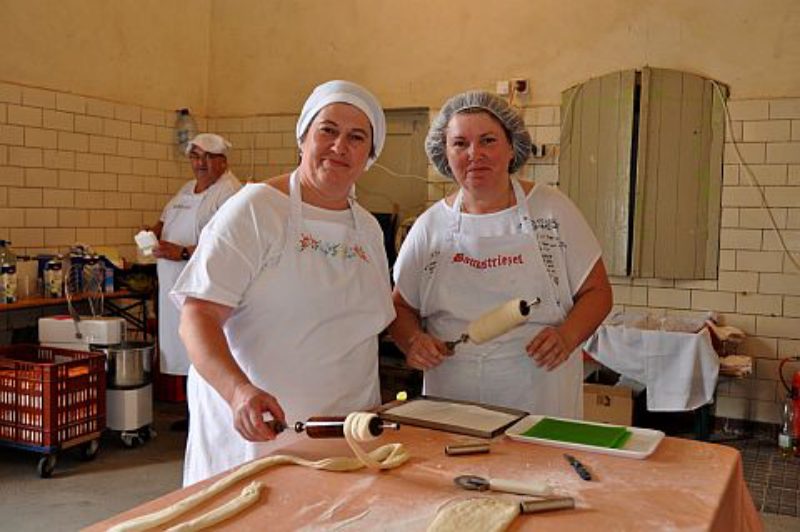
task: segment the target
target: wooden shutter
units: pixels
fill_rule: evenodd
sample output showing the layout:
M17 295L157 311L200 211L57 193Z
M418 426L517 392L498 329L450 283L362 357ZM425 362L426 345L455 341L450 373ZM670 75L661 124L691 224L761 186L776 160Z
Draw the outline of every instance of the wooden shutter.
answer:
M562 94L562 123L559 165L559 187L573 200L584 215L602 245L604 262L609 273L618 276L628 275L630 259L630 229L631 151L633 131L634 96L636 71L630 70L610 74L569 89Z
M671 70L644 68L642 72L641 108L637 161L636 204L636 222L634 226L634 276L674 279L713 279L717 277L724 127L722 103L718 92L711 81L695 75Z

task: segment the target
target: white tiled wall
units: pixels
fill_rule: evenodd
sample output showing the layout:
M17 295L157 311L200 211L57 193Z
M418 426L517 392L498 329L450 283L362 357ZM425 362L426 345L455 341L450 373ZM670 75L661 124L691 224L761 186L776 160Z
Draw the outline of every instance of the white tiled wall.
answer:
M132 236L141 224L155 222L168 198L192 175L188 166L175 152L173 134L174 111L139 107L0 82L0 238L9 238L20 252L62 251L75 242L118 247L128 257L133 256ZM800 253L800 98L733 101L730 105L733 123L725 149L720 264L718 281L675 281L659 279L612 278L617 309L636 308L675 314L718 310L724 323L739 327L749 335L740 352L757 358L753 377L719 385L718 415L776 422L784 392L777 379L778 360L800 354L800 274L787 257L729 139L738 139L741 153L764 188L768 204L790 250ZM232 140L231 168L241 180L261 180L293 169L298 155L294 136L295 114L220 118L199 119L199 129L219 133ZM537 146L545 145L545 156L530 163L519 175L543 183L558 183L559 106L526 107L525 121ZM429 203L440 198L452 185L429 167Z
M189 167L174 151L174 111L152 109L0 82L0 237L11 240L18 253L30 253L65 251L67 247L77 242L98 246L114 246L129 258L135 255L131 237L141 225L155 223L165 202L191 175Z
M230 169L243 181L259 181L294 170L298 159L298 151L295 135L295 125L299 115L262 115L253 117L235 118L228 117L212 118L207 119L208 130L222 135L230 141L234 147L229 158Z

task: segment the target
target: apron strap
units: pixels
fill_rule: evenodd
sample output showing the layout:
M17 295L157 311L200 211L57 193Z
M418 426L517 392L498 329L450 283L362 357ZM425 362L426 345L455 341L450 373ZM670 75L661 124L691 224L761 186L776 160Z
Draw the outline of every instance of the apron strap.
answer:
M533 235L533 227L524 189L516 177L510 176L510 182L515 197L516 205L516 211L519 221L518 226L523 233ZM448 240L452 240L455 234L460 232L462 216L463 190L459 189L454 200L450 221L448 228Z
M290 176L289 188L290 204L290 210L288 226L290 234L299 230L302 225L302 193L299 173L299 169L295 169ZM357 215L354 206L354 195L348 195L347 199L348 205L353 221L355 230L359 232L362 226Z
M533 226L530 214L530 210L528 205L526 196L523 188L518 179L512 176L511 181L512 188L514 192L516 203L516 209L519 220L519 227L523 233L531 235L533 234Z

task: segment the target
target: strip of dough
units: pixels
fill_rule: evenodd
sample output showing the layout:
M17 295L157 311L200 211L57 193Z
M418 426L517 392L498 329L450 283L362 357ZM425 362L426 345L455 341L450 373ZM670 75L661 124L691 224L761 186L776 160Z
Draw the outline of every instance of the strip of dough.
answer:
M409 459L410 455L401 443L386 444L366 454L359 446L351 435L345 430L346 440L358 458L346 457L335 457L312 461L289 455L275 455L262 458L243 465L202 490L158 511L120 523L110 528L108 532L127 532L147 530L176 518L218 494L241 480L273 466L287 464L299 465L315 469L342 472L359 470L365 466L380 469L390 469L400 466ZM347 416L345 423L352 417L356 419L376 416L375 414L355 412Z
M167 532L194 532L214 525L242 511L256 502L259 498L263 483L255 481L244 488L239 496L216 508L192 520L181 523L168 529Z

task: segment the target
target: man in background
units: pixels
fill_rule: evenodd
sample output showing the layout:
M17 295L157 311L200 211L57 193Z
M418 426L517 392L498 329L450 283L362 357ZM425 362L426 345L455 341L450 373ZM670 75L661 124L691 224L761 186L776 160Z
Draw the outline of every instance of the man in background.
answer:
M202 133L193 138L187 145L186 151L195 179L186 183L166 205L158 222L152 229L159 241L152 254L156 257L159 286L159 341L160 371L165 374L187 376L190 364L186 350L178 334L179 310L169 299L168 295L180 274L195 250L201 231L224 202L241 188L240 182L228 169L227 154L232 145L221 136L210 133ZM186 430L188 426L188 417L173 424L173 430Z

